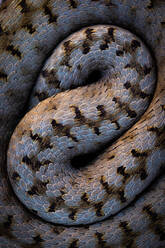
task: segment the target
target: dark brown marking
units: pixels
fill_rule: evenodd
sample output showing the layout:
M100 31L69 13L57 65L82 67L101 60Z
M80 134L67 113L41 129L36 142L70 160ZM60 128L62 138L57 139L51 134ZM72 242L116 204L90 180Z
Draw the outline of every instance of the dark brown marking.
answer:
M117 56L123 56L124 52L125 51L119 50L117 50L116 53Z
M82 45L82 52L83 54L87 54L90 50L90 46L89 42L85 40Z
M16 48L15 49L13 45L8 45L6 48L6 50L12 54L14 56L18 57L20 60L22 56L20 51Z
M132 86L131 85L129 81L127 81L124 85L125 88L128 89Z
M45 70L42 71L42 76L47 80L45 81L49 84L54 84L52 85L56 88L60 88L60 82L57 77L55 70L53 69L50 71L49 71L45 69Z
M78 1L73 0L69 0L71 8L77 8L78 3L76 2Z
M108 43L104 42L106 43L104 43L100 45L100 50L104 50L108 49Z
M40 92L35 92L34 96L35 96L40 100L38 101L42 101L49 97L48 94L49 93L44 92L42 92L38 93Z
M123 183L127 182L125 181L131 176L126 172L125 171L126 168L122 166L121 166L117 168L117 173L123 176L124 178L123 179Z
M21 7L22 8L21 13L25 13L29 12L30 8L28 6L26 2L26 0L21 0L19 4Z
M2 35L3 31L1 24L0 25L0 37Z
M105 189L106 193L111 194L112 192L112 191L109 185L106 181L104 176L101 176L100 182L104 189Z
M130 118L135 118L137 116L136 112L130 109L128 104L126 103L122 103L119 98L115 97L113 97L112 101L113 101L118 104L121 109L126 111L126 112Z
M12 180L17 181L19 181L20 177L21 178L19 174L17 172L13 172L12 176Z
M3 223L4 228L9 229L11 227L13 219L13 216L12 215L8 215L7 217L7 221Z
M158 214L153 210L151 205L147 205L143 207L142 211L146 213L148 216L151 222L149 225L149 227L155 234L159 236L159 240L162 241L164 241L165 239L165 231L163 223L164 223L164 216L162 216L159 214Z
M73 106L72 104L71 108L73 108L75 113L75 119L79 121L79 122L83 124L84 122L85 124L85 118L82 114L80 110L77 106Z
M116 157L113 155L107 158L109 159L107 160L111 160Z
M137 246L134 246L136 238L139 234L140 233L135 232L137 233L133 232L133 231L129 226L128 222L126 221L121 221L119 225L120 229L121 228L123 232L123 237L121 242L123 247L132 248Z
M118 192L119 197L122 203L126 202L126 197L124 195L124 190L122 189L121 188Z
M27 29L30 34L33 34L36 30L31 23L28 23L22 26L23 28Z
M85 203L90 204L89 198L87 193L85 192L81 197L81 198Z
M86 36L86 38L92 41L93 39L93 35L92 37L93 31L93 29L92 28L88 28L85 30Z
M36 133L34 136L31 130L30 135L30 136L33 141L37 141L40 147L40 150L44 150L49 148L51 149L53 147L50 143L50 139L47 135L47 137L41 137Z
M109 44L113 41L114 42L115 41L114 36L114 28L108 28L108 30L107 34L105 34L103 38L103 42L100 46L100 50L106 50L108 48L108 44Z
M36 181L35 181L33 186L32 186L30 190L27 191L27 192L30 196L37 195L41 195L45 194L45 193L47 189L46 184L47 186L48 182L49 181L45 182L40 181L42 180L36 179Z
M60 197L56 197L55 200L56 201L51 202L51 203L48 209L48 212L55 212L57 208L59 208L63 203L64 205L64 198L63 200L62 196L58 196Z
M152 9L154 6L154 1L153 0L149 0L149 4L148 2L147 7L149 9Z
M96 210L96 215L99 217L104 216L104 214L102 210L103 204L104 206L103 202L99 202L99 203L94 204L95 212Z
M51 25L51 23L56 23L58 18L58 16L57 15L53 15L50 8L45 4L43 7L44 11L44 14L48 16L48 21Z
M54 233L58 235L64 231L66 229L64 227L60 226L54 226L52 230L53 230Z
M99 105L96 107L99 112L99 117L104 118L106 116L106 112L104 108L104 105Z
M97 238L98 242L98 247L102 247L103 248L108 247L106 245L106 241L104 239L104 235L102 233L98 232L96 232L94 236Z
M116 30L113 28L108 28L108 35L109 35L111 40L114 42L115 42L114 31Z
M77 239L73 239L75 240L72 240L68 247L69 248L78 248L78 241L80 240Z
M0 71L0 79L5 80L3 81L7 82L7 75L4 71Z
M146 75L150 73L151 71L151 67L147 67L146 64L143 69L144 73L144 75Z
M94 127L94 132L96 135L100 135L101 133L99 129L99 127Z
M71 53L74 47L71 40L68 40L63 43L65 53L69 56Z
M34 237L33 238L34 242L35 240L35 245L37 245L38 243L38 245L43 242L45 241L42 239L40 234L39 234Z
M77 210L76 208L69 208L69 212L70 210L71 212L68 217L72 220L76 220L76 216Z
M146 171L145 168L141 168L139 171L141 180L145 180L147 177L148 176Z
M26 155L22 158L22 162L27 164L28 165L32 164L32 162L30 158Z
M62 125L62 124L56 122L56 120L52 120L51 123L52 126L54 130L56 135L60 135L59 134L63 136L63 135L67 136L67 137L72 139L74 142L78 142L78 139L70 133L70 127Z
M144 157L148 156L147 152L140 152L134 149L132 149L131 152L134 158L135 157Z
M135 49L142 46L141 45L140 42L136 40L132 40L131 45L132 51L133 51L137 50Z

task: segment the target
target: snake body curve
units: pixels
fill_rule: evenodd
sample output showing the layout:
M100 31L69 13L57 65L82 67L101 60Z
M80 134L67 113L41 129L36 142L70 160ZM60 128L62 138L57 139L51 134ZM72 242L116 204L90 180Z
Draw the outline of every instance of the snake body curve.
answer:
M108 159L110 161L118 157L114 174L118 173L122 182L129 181L133 174L140 184L150 182L149 174L155 177L164 166L165 159L164 152L165 96L164 82L165 78L164 62L164 28L163 11L165 7L163 1L157 1L155 5L150 1L140 1L132 5L131 1L12 1L8 1L2 8L0 14L0 36L1 52L0 59L1 63L0 70L1 87L0 96L1 102L0 117L1 127L0 131L1 143L1 169L0 174L1 178L0 185L2 189L0 193L0 247L128 247L163 247L165 243L164 238L165 222L164 209L165 201L164 197L165 183L163 174L143 192L138 199L117 214L109 218L90 225L69 227L47 223L36 216L36 210L32 209L33 215L20 203L11 190L6 171L7 149L10 137L16 125L20 119L33 85L46 57L58 43L74 31L88 25L101 23L116 24L123 27L136 28L136 32L140 35L145 30L144 39L154 52L158 70L156 90L150 106L140 120L117 141L110 148ZM120 189L114 193L106 179L103 175L100 179L100 184L106 194L115 193L124 203L127 198L126 192ZM134 169L127 167L125 161L122 165L123 154L128 154L135 165ZM102 201L94 205L97 215L102 215ZM90 198L84 193L81 199L85 205L89 204ZM75 208L70 207L70 220L76 218ZM65 198L65 189L57 200L60 205ZM19 182L19 174L15 173L11 175L15 182ZM43 104L51 98L38 105L42 109ZM104 113L103 108L99 108L99 113ZM52 202L48 209L55 208ZM40 191L44 190L42 185L40 183ZM32 133L33 139L39 139ZM29 192L35 193L36 188ZM110 33L111 39L115 37ZM136 21L132 25L132 19ZM90 35L88 30L88 40ZM53 127L57 123L53 122ZM27 162L27 157L23 160ZM129 88L127 83L125 87Z

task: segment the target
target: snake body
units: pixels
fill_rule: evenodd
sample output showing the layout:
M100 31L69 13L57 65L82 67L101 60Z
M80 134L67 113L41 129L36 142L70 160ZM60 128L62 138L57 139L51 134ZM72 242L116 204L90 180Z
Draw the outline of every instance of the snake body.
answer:
M165 225L165 178L163 174L165 159L165 49L164 15L165 5L162 1L137 1L133 4L130 0L120 1L97 0L83 1L69 1L47 0L39 1L15 0L8 1L1 7L0 14L0 146L0 247L164 247ZM75 156L97 150L106 141L112 142L102 155L96 156L93 162L80 168L74 168L68 161ZM157 76L153 61L141 39L127 31L127 28L143 38L154 54L157 67ZM88 75L91 70L95 73L101 70L105 75L98 81L86 86L91 79ZM84 60L87 60L87 66L83 69ZM99 49L99 59L94 58ZM24 112L32 108L24 117ZM147 110L141 117L142 110ZM155 75L157 83L155 87ZM104 97L100 96L103 91ZM151 104L147 107L152 98Z

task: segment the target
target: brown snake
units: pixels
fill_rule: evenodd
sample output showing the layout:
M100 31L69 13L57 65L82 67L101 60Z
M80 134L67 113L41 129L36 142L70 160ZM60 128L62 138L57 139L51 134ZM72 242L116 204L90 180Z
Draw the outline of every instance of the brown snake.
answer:
M150 0L140 1L122 0L88 0L84 1L72 0L64 1L52 0L12 0L3 4L0 10L0 247L141 247L165 247L165 180L164 176L165 150L165 18L165 4L163 0ZM84 91L79 92L79 88L74 89L74 81L71 76L72 97L65 86L65 81L69 82L69 74L65 71L71 71L74 64L72 54L80 46L80 52L78 56L79 65L75 64L78 70L83 70L81 58L89 55L94 57L97 51L95 46L91 55L94 40L98 41L98 48L103 54L111 47L118 59L114 67L113 60L109 62L111 69L109 79L105 78L106 95L111 95L116 91L119 95L113 96L109 103L111 109L104 104L106 97L101 102L97 103L100 96L101 86L96 85L100 91L95 90L94 83L89 86L83 86ZM82 152L86 153L87 148L97 137L97 141L93 146L96 151L96 145L101 143L104 130L108 139L106 125L116 129L118 134L123 134L120 138L114 141L108 149L106 155L93 156L98 159L84 167L75 168L71 171L76 173L70 176L70 166L65 177L58 179L62 169L57 166L57 173L53 174L51 160L57 150L50 151L56 145L56 137L60 140L56 163L60 165L60 161L63 153L68 155L79 148L74 148L75 143L80 143L81 137L90 138L82 142ZM59 63L65 79L60 78L57 63L52 72L50 68L43 65L54 49L62 41L63 58ZM86 82L92 80L89 74L93 71L97 74L101 68L104 72L109 57L114 57L110 49L110 55L106 55L106 63L100 56L98 61L87 59L86 75L81 79ZM150 57L144 52L144 61L136 58L141 57L143 45L141 39L149 48L156 63L156 85L154 95L147 89L150 76L154 76L154 64L150 61ZM34 105L38 102L43 101L23 118L28 108L29 97L33 89L34 99L29 101ZM147 110L140 118L137 113L138 104L134 103L134 98L143 104L143 108ZM121 60L124 66L122 81L118 80L118 64ZM129 131L124 131L125 119L136 119L136 123L129 123L130 127ZM81 41L70 40L70 35L83 28L83 32L76 35ZM124 94L116 88L127 76L131 79L123 82ZM101 29L102 35L100 41L97 32L98 24L107 24ZM39 90L36 81L41 70L40 78L44 90ZM125 29L135 33L141 40L134 36L125 41L125 35L129 37L129 33ZM88 100L94 99L95 105L85 103L79 104L84 98ZM55 138L48 138L44 130L53 132ZM55 86L55 90L51 92L45 90L47 86L51 89L52 80ZM123 100L128 91L133 100ZM52 177L53 182L59 187L53 188L54 184L46 180ZM60 47L54 57L58 59L61 52ZM133 81L142 80L143 84L137 83L133 87ZM147 109L145 101L153 100ZM46 191L48 195L48 201L42 198ZM16 136L10 137L17 126ZM78 201L83 214L79 214ZM50 95L65 91L47 99ZM94 191L86 191L92 185ZM131 69L135 76L129 76ZM41 171L48 177L40 176ZM94 67L99 62L99 70ZM51 113L51 118L47 116L47 111ZM39 148L39 152L37 156L34 152ZM46 218L42 208L48 213ZM86 223L86 215L91 220ZM52 187L55 193L48 192ZM28 198L23 197L23 190ZM81 44L74 48L76 42ZM109 198L112 205L106 202ZM26 205L28 209L21 203L19 199ZM53 215L57 211L58 218ZM60 225L64 217L64 225ZM17 125L22 118L22 124ZM81 126L83 131L78 133ZM74 122L73 129L70 123ZM23 152L21 149L24 141ZM66 211L68 216L65 221ZM14 165L18 159L18 164ZM71 185L74 190L70 190Z

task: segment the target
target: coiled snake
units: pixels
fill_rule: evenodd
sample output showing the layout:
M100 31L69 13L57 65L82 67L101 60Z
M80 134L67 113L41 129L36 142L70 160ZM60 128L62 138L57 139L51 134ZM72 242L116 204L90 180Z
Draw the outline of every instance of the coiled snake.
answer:
M164 2L160 0L152 1L148 0L142 1L88 0L84 1L72 0L64 1L52 0L12 0L3 4L0 11L0 151L0 247L152 247L165 247L165 180L164 176L165 150L165 34ZM94 153L85 165L86 154L90 152ZM80 156L76 161L75 156Z

